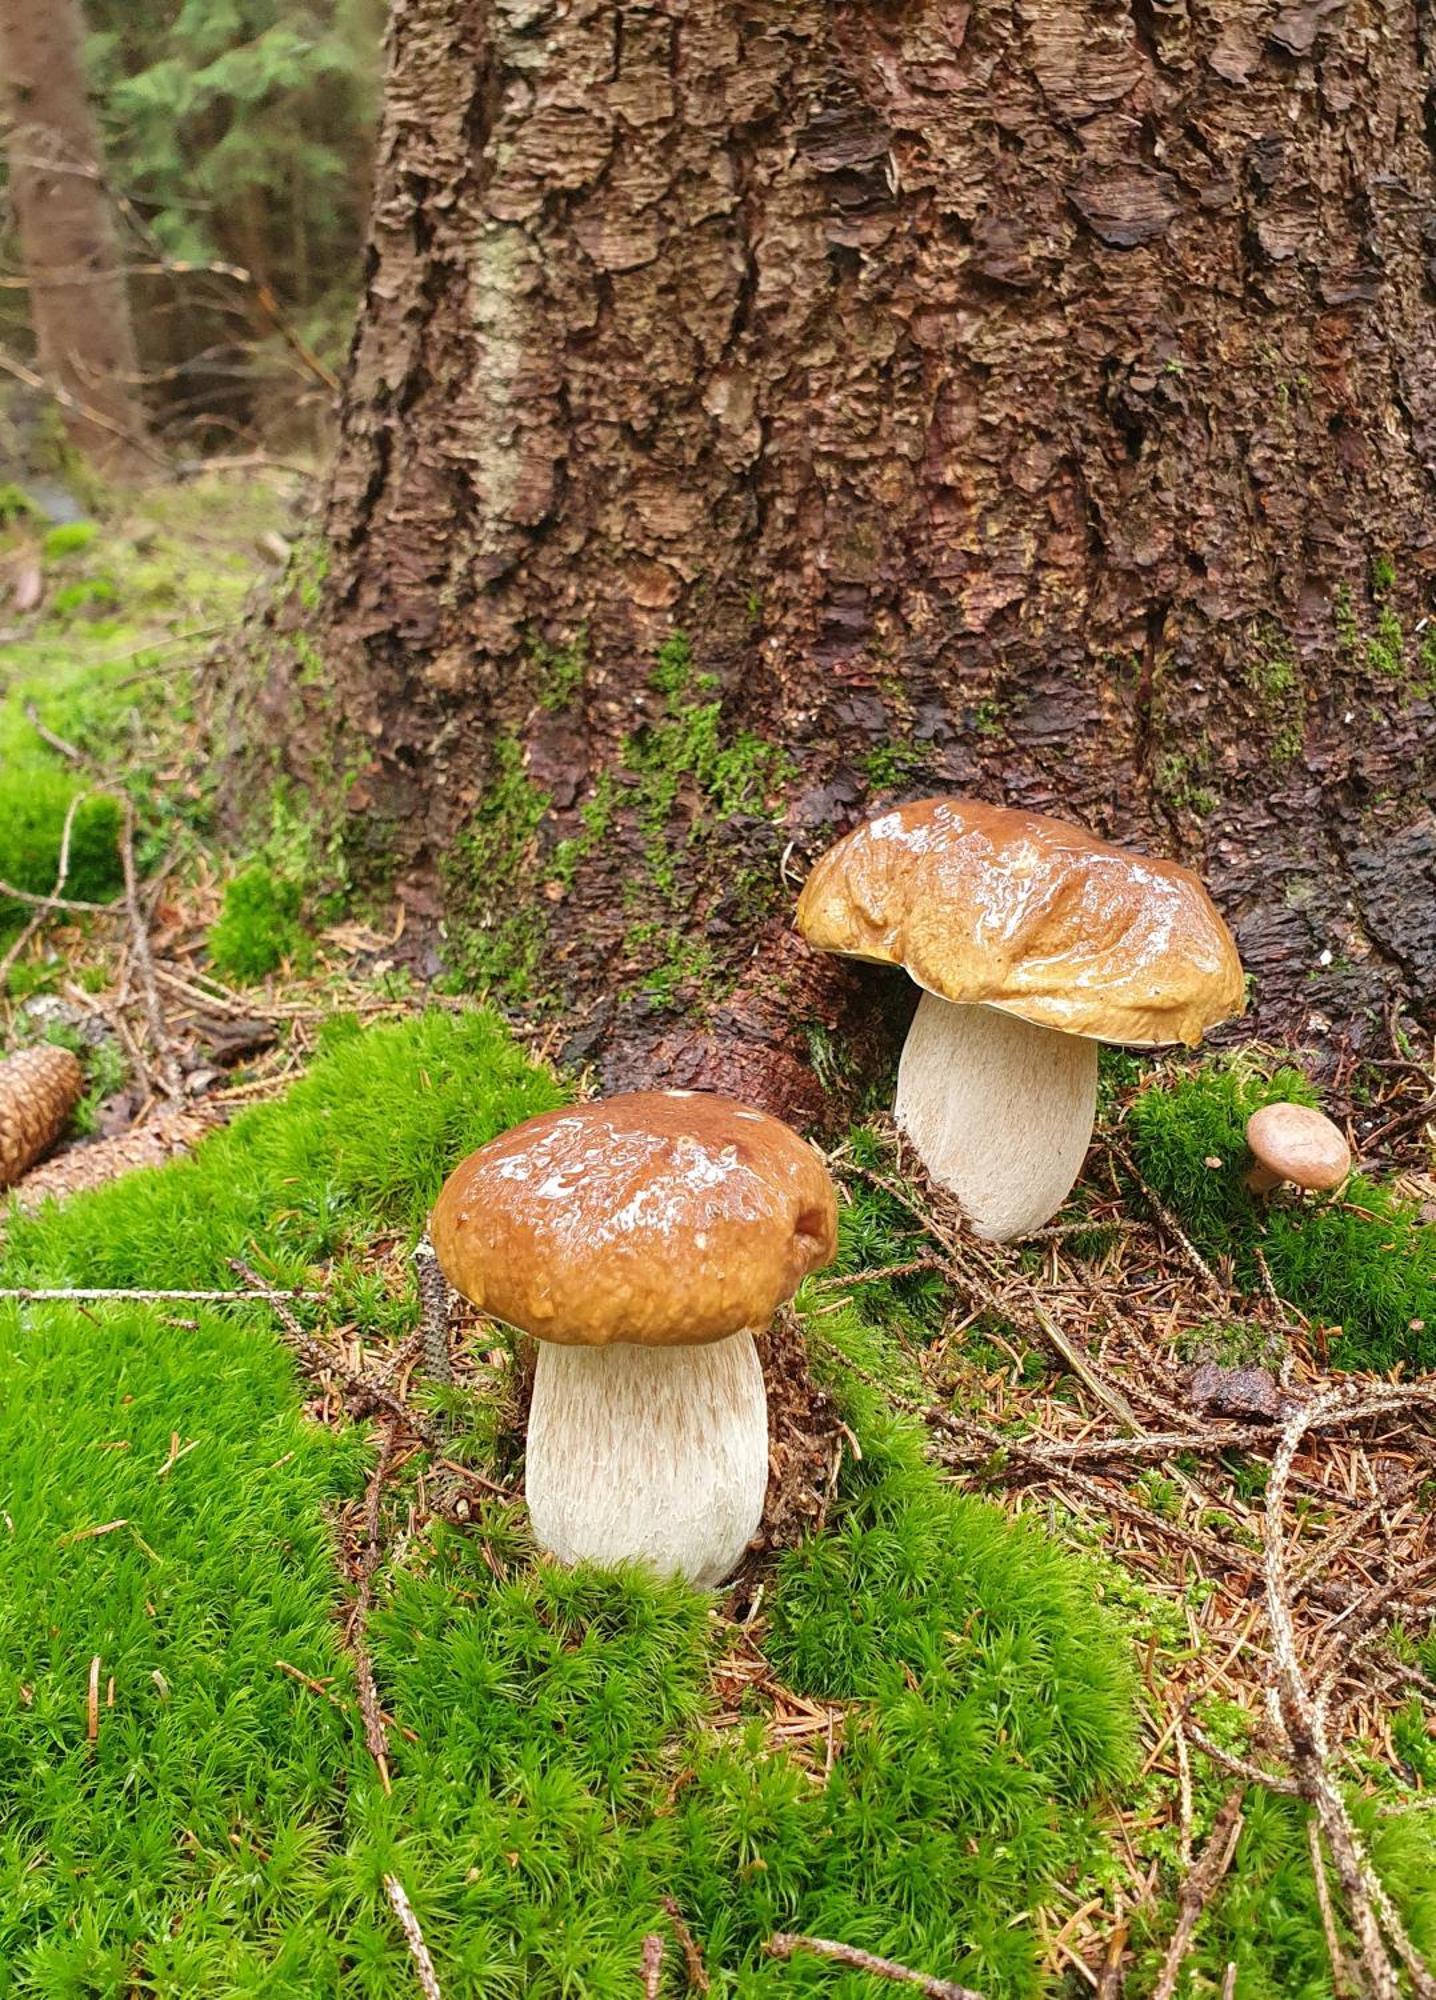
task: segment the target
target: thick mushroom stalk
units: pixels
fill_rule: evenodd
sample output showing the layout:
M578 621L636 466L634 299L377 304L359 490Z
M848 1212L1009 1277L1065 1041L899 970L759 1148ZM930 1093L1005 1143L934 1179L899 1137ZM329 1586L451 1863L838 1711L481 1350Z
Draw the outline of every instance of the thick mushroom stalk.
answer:
M681 1575L702 1589L715 1586L732 1572L760 1524L768 1475L767 1405L762 1373L752 1334L744 1331L707 1344L654 1347L619 1342L598 1347L540 1342L528 1428L525 1485L534 1531L540 1545L564 1562L641 1562L663 1575Z
M1002 1242L1040 1229L1061 1206L1081 1171L1094 1126L1098 1075L1097 1043L1089 1038L1040 1027L993 1007L949 1002L925 990L910 1029L900 1063L894 1116L934 1180L954 1194L979 1237Z

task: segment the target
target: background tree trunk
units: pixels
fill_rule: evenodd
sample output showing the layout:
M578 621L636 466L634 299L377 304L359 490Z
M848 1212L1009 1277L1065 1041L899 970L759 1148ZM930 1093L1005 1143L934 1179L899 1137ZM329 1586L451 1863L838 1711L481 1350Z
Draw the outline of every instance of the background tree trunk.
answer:
M134 384L138 374L136 349L102 173L99 135L87 98L84 68L84 25L79 0L0 0L0 74L8 123L9 190L30 289L30 310L40 370L57 391L67 433L78 450L115 477L138 476L152 457L143 448L143 419Z
M811 966L784 936L806 857L880 800L951 788L1076 817L1110 836L1181 853L1202 870L1238 930L1264 1023L1328 1043L1382 1037L1389 995L1436 1000L1432 479L1436 464L1436 129L1430 0L994 0L635 0L396 0L367 282L328 508L322 639L355 740L354 848L395 867L421 909L438 870L455 963L515 997L593 1009L577 1050L640 1037L647 1073L741 1082L794 1109L815 1101L805 1066L882 976Z

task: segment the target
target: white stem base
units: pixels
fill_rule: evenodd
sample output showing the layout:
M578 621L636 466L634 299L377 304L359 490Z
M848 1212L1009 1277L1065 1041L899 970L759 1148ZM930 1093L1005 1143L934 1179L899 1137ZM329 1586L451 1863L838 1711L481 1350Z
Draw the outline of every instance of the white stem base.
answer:
M713 1587L731 1573L760 1524L768 1476L767 1404L762 1372L752 1335L744 1331L712 1344L662 1347L614 1344L599 1348L540 1342L527 1435L526 1491L534 1532L543 1549L565 1562L641 1562L664 1576L680 1575L699 1588Z
M1000 1242L1032 1233L1050 1220L1074 1185L1090 1143L1096 1108L1098 1053L1095 1041L1036 1026L992 1007L953 1004L925 991L910 1029L900 1063L894 1116L934 1179L954 1194L979 1237Z

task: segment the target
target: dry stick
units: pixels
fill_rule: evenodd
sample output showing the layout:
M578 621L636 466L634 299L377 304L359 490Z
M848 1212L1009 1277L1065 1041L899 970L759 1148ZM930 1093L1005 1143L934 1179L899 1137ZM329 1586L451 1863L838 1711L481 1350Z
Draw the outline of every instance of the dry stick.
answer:
M306 1367L315 1375L328 1374L341 1384L346 1392L386 1414L392 1420L403 1425L430 1447L438 1448L442 1442L435 1427L382 1383L348 1368L338 1356L302 1327L290 1303L298 1294L269 1289L255 1271L241 1258L230 1258L230 1267L249 1284L251 1295L271 1304L291 1343Z
M317 1301L326 1297L323 1292L278 1290L264 1287L261 1280L255 1286L240 1290L70 1287L62 1288L37 1288L15 1287L0 1288L0 1299L28 1302L121 1301L218 1303L257 1300L266 1302Z
M983 2000L983 1996L957 1983L929 1976L886 1958L869 1953L859 1948L826 1939L778 1932L767 1940L763 1950L775 1958L787 1960L800 1951L826 1958L838 1964L876 1977L913 1985L930 2000Z
M666 1949L665 1942L661 1934L654 1932L645 1936L642 1949L642 1972L645 2000L658 2000L660 1995Z
M365 1541L357 1566L357 1584L354 1611L348 1642L354 1658L356 1684L367 1747L375 1761L386 1795L392 1790L388 1758L388 1735L365 1639L365 1627L372 1604L372 1582L382 1556L380 1507L383 1483L393 1458L398 1428L392 1419L386 1428L366 1492L364 1520Z
M1241 1783L1232 1790L1218 1812L1204 1850L1183 1881L1179 1899L1179 1914L1151 2000L1173 2000L1180 1970L1191 1944L1197 1923L1230 1866L1242 1828L1245 1785Z
M24 714L34 730L46 744L71 763L83 765L86 760L83 752L76 746L47 727L41 719L37 705L33 700L27 700L24 705Z
M686 1976L690 1990L707 1995L711 1990L711 1984L700 1949L674 1898L666 1896L661 1899L661 1905L669 1918L684 1956Z
M1295 1773L1326 1837L1360 1945L1362 1965L1375 2000L1398 2000L1399 1983L1382 1935L1382 1925L1422 2000L1436 2000L1436 1985L1380 1884L1331 1772L1323 1706L1315 1702L1297 1657L1282 1509L1295 1454L1307 1429L1330 1415L1353 1419L1404 1407L1436 1405L1436 1388L1394 1386L1355 1391L1343 1387L1328 1391L1288 1418L1271 1468L1264 1524L1264 1567L1268 1615L1279 1679L1271 1697L1274 1718L1287 1734Z
M1316 1816L1308 1814L1306 1828L1310 1858L1318 1905L1333 1976L1333 1989L1338 1998L1355 1989L1356 1984L1347 1955L1341 1943L1332 1903L1321 1844L1320 1826Z
M1015 1282L1023 1291L1024 1303L1061 1359L1099 1401L1133 1431L1140 1433L1143 1427L1122 1391L1101 1376L1088 1358L1051 1316L1036 1291L1024 1278L988 1266L987 1274ZM899 1202L949 1255L948 1276L954 1286L974 1297L989 1310L1005 1318L1006 1310L990 1285L972 1273L965 1260L964 1249L901 1184L868 1168L854 1169Z
M1247 1781L1288 1796L1301 1796L1300 1788L1296 1781L1267 1771L1216 1744L1187 1719L1183 1725L1190 1745L1220 1767Z
M401 1884L394 1875L385 1874L384 1885L388 1898L402 1929L414 1964L419 1986L425 2000L443 2000L434 1966L415 1913Z
M11 968L43 925L47 916L57 908L69 871L72 830L78 808L88 794L80 792L70 800L63 822L56 878L51 894L34 911L15 940L0 960L0 989L4 986Z
M1109 1149L1126 1170L1155 1216L1180 1247L1198 1273L1225 1305L1230 1301L1230 1289L1222 1284L1206 1261L1197 1250L1169 1208L1147 1184L1128 1153L1115 1139L1108 1138Z
M106 903L47 894L32 893L0 877L0 895L32 908L48 912L54 910L72 913L111 915L124 914L127 902L123 896Z
M450 1300L448 1287L433 1247L426 1235L420 1239L412 1254L420 1300L422 1339L425 1371L432 1380L444 1383L451 1381L453 1374L448 1342L449 1334Z
M135 817L133 804L126 795L123 802L124 814L120 847L133 959L137 970L155 1054L159 1064L162 1090L170 1099L178 1101L185 1095L176 1057L167 1033L146 923L140 906L133 849Z

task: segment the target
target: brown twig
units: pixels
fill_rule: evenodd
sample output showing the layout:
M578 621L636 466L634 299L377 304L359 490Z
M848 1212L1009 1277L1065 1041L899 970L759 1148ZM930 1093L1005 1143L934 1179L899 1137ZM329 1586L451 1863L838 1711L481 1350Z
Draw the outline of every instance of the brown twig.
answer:
M690 1990L706 1995L711 1991L711 1982L706 1970L701 1950L674 1897L666 1896L661 1899L661 1905L668 1916L684 1957L686 1977Z
M1218 1812L1202 1854L1184 1877L1179 1897L1179 1915L1152 1996L1152 2000L1173 2000L1179 1973L1192 1941L1198 1921L1230 1866L1242 1828L1245 1785L1241 1783L1232 1790Z
M182 1100L184 1093L178 1063L167 1032L146 922L140 903L133 848L135 828L134 806L126 794L124 798L120 850L133 960L138 976L154 1052L159 1065L161 1085L165 1095L174 1100Z
M256 1285L242 1290L224 1290L161 1288L115 1288L81 1287L42 1288L10 1287L0 1288L0 1299L27 1302L73 1302L128 1301L218 1303L256 1300L270 1303L321 1299L326 1295L313 1291L292 1291L268 1289L258 1280Z
M417 1917L401 1884L395 1876L386 1873L384 1882L386 1893L402 1929L414 1965L419 1986L425 2000L443 2000L438 1978Z
M373 1579L382 1556L380 1508L383 1485L393 1458L398 1428L391 1419L385 1430L366 1490L364 1510L364 1539L356 1566L356 1592L348 1639L355 1666L355 1679L367 1747L376 1764L385 1794L391 1791L388 1735L367 1646L365 1629L372 1604Z
M660 1933L653 1932L646 1935L643 1941L641 1967L645 2000L659 2000L661 1989L666 1951L665 1941Z
M871 1976L912 1985L929 2000L983 2000L983 1996L971 1989L950 1981L929 1976L894 1961L836 1941L787 1933L776 1933L766 1941L764 1950L773 1957L786 1960L798 1952L806 1952Z
M60 900L69 873L72 833L77 810L87 794L80 792L71 797L63 822L56 878L51 894L38 905L0 961L0 990L4 986L12 967L44 924L46 917L60 907Z
M1277 1678L1271 1701L1273 1717L1287 1736L1296 1780L1321 1823L1358 1941L1363 1972L1375 2000L1397 2000L1400 1985L1383 1937L1383 1928L1423 2000L1436 1996L1436 1985L1384 1891L1331 1773L1324 1704L1314 1696L1297 1655L1283 1508L1294 1457L1307 1428L1333 1415L1349 1420L1413 1406L1429 1408L1436 1404L1436 1388L1362 1385L1329 1390L1292 1414L1284 1426L1268 1483L1264 1521L1264 1575Z

